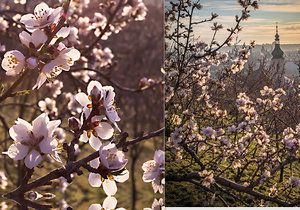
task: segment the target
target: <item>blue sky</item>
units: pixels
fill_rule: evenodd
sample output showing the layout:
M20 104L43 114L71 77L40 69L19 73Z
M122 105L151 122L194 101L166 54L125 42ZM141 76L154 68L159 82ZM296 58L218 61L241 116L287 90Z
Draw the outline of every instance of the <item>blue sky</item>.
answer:
M248 21L241 23L244 28L239 35L239 39L249 44L250 40L255 40L257 44L267 43L271 43L274 41L275 29L275 22L279 22L279 30L281 43L286 44L300 44L300 0L260 0L260 9L251 12L251 16ZM222 30L217 37L217 40L222 41L228 34L226 29L234 26L236 14L241 15L241 7L237 2L237 0L201 0L201 4L203 5L203 9L196 13L195 20L199 20L210 16L211 11L221 15L214 21L223 24L225 29ZM194 30L201 38L207 41L211 39L212 32L210 30L211 22L197 27Z

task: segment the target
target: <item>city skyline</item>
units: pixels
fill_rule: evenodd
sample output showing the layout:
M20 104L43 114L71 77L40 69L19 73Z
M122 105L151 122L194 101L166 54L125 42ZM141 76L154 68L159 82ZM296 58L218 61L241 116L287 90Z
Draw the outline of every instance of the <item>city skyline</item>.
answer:
M281 44L300 44L300 2L296 0L265 0L259 2L259 9L251 12L251 16L248 20L243 22L241 25L243 29L239 34L239 41L248 43L252 40L255 40L257 44L270 44L274 41L276 21L278 24ZM237 1L238 0L202 0L203 9L195 13L194 20L198 20L206 18L210 16L211 12L215 12L220 16L213 21L213 22L217 22L223 25L224 29L218 32L217 41L222 41L228 34L227 28L234 27L236 14L241 15L241 8ZM210 41L213 33L214 32L206 30L212 26L212 22L209 22L194 28L195 33L200 35L201 39L206 41Z

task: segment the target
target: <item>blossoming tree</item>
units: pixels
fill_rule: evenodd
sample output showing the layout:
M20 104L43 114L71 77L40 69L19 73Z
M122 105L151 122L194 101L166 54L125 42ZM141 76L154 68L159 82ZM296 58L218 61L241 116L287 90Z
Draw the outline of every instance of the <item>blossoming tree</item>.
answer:
M299 98L297 85L288 86L283 82L279 83L275 82L276 74L264 65L263 55L254 62L262 61L258 71L254 71L253 62L248 61L254 42L244 45L234 44L235 37L242 28L241 24L249 18L251 9L258 9L258 1L246 0L238 0L241 9L241 13L232 18L232 27L227 29L228 36L221 42L216 41L216 37L220 30L224 30L222 25L214 22L218 15L214 13L202 20L194 19L196 13L201 13L202 6L199 1L179 0L170 3L166 12L166 21L167 53L165 65L166 75L166 134L168 139L166 161L167 181L166 198L168 206L299 206L299 114ZM198 39L199 34L194 33L195 28L211 21L212 41L207 43ZM228 46L232 46L230 52L226 53L222 49Z
M125 106L118 106L117 99L128 94L135 98L148 92L153 95L162 93L162 83L159 66L156 70L158 76L152 78L127 76L130 81L136 80L138 84L133 88L114 81L112 74L118 74L118 60L122 60L118 54L118 50L112 50L109 45L114 36L122 36L122 32L135 22L144 21L149 10L142 0L80 1L67 0L44 2L16 1L0 2L0 26L2 58L0 109L2 156L4 167L1 173L1 187L5 193L4 197L15 200L18 205L40 209L52 208L53 204L35 201L56 197L56 190L66 194L71 183L79 188L77 179L83 180L99 192L105 197L104 201L90 204L88 209L114 209L119 205L116 198L120 188L128 194L128 189L122 187L135 172L127 169L129 164L137 165L135 170L145 171L149 176L144 182L153 182L154 191L162 194L164 183L164 154L159 148L163 144L158 138L164 131L161 118L157 116L158 126L147 133L124 132L140 122L126 122L131 125L125 127L121 119L127 119L122 111L123 107L129 116L132 112ZM148 160L155 152L154 165L131 163L131 147L136 147L146 140L151 144ZM64 200L55 204L61 209L71 209L70 205ZM126 69L126 75L130 74L130 69ZM129 133L135 136L129 140ZM50 187L54 187L51 191L45 192ZM142 126L143 132L148 129ZM142 180L142 175L138 178Z

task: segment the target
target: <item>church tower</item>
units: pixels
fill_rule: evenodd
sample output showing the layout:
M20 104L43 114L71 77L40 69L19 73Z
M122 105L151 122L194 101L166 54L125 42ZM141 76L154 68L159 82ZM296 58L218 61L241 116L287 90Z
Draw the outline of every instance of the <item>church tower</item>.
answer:
M270 65L270 72L272 73L274 80L274 82L276 86L280 86L283 80L284 74L284 66L285 64L284 53L281 48L280 45L280 37L278 31L278 25L276 21L276 27L275 42L275 46L271 54L272 54L272 59Z

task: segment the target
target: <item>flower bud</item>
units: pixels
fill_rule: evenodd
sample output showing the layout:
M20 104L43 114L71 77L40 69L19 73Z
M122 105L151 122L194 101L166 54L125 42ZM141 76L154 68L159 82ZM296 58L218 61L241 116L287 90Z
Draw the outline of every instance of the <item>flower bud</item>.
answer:
M33 57L31 57L26 60L28 65L29 70L30 69L33 69L37 67L38 66L38 62L37 58Z
M76 131L80 129L80 124L78 119L74 117L72 117L68 119L68 123L71 130Z
M101 91L95 86L94 86L91 91L92 102L97 103L101 98Z
M36 200L41 199L39 198L44 197L42 195L35 191L32 191L28 193L28 198L33 201Z

